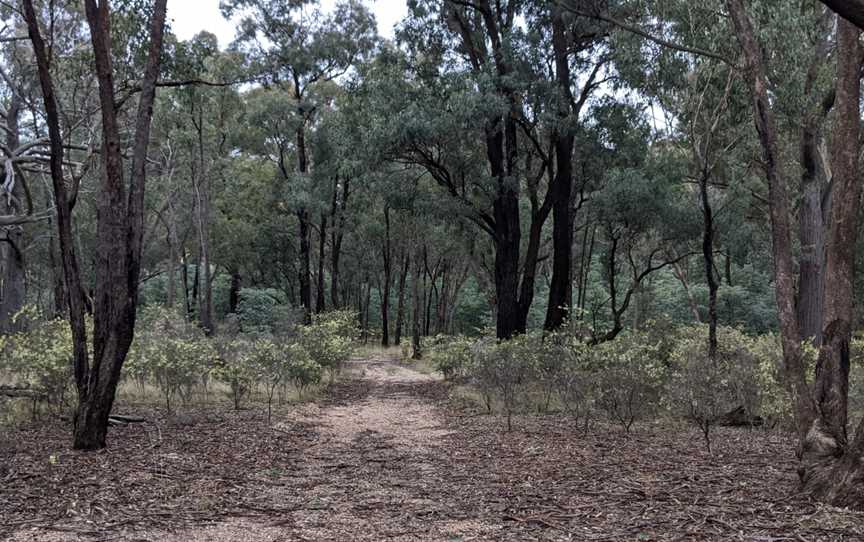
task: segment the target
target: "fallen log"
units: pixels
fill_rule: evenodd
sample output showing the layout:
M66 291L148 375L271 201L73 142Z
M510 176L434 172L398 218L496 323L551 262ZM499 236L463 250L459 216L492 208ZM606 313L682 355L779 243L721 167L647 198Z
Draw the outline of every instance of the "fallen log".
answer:
M727 413L715 418L714 423L719 426L730 427L756 427L764 425L764 420L761 416L750 414L743 406L739 406Z
M127 423L142 423L147 421L146 418L141 417L137 416L117 415L111 415L109 419L113 419L119 421Z
M28 398L40 401L48 401L48 394L44 392L23 387L0 386L0 395L12 398Z

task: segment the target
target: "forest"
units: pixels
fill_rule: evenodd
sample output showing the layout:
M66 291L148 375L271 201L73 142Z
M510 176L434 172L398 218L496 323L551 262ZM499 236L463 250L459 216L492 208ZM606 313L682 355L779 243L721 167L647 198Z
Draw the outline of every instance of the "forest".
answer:
M864 0L377 0L207 0L235 30L227 43L206 29L181 40L167 0L0 0L0 538L12 541L173 540L609 540L864 541L864 306L855 299L864 287L864 239L860 236ZM398 4L407 13L388 34L375 18Z

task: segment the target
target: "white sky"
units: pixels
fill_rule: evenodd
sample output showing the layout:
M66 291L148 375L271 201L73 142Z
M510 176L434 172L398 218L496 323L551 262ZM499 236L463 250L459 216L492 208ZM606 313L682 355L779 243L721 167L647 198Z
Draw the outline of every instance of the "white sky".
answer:
M192 37L202 30L206 30L216 35L219 39L220 47L225 48L233 39L235 35L234 25L223 18L219 9L219 0L168 0L168 16L171 21L172 29L179 39L186 40ZM363 0L371 8L378 24L379 34L388 38L393 38L393 26L407 14L406 0ZM321 0L321 6L325 11L332 8L337 0Z

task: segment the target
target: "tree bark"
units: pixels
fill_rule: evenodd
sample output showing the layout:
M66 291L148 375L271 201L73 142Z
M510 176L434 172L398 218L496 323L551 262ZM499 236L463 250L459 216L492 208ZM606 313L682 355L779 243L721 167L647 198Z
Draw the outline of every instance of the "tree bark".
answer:
M823 312L822 342L817 363L814 394L818 416L813 422L803 442L799 471L805 491L834 506L864 507L864 487L861 482L864 471L864 419L860 424L854 441L850 446L847 434L848 390L850 365L849 350L854 322L855 249L858 237L861 193L861 181L859 172L861 75L862 53L859 41L861 31L852 23L842 20L838 24L837 39L838 57L835 122L833 132L832 163L834 195L830 211L825 280L831 287L825 289Z
M708 348L708 355L711 360L716 359L718 346L717 331L717 294L719 287L715 271L714 254L714 224L713 211L710 200L709 189L710 174L707 167L703 167L703 171L699 179L699 188L703 219L703 232L702 249L706 281L708 286L708 325L709 329Z
M555 130L554 137L556 172L552 185L553 245L552 278L550 284L548 303L544 329L551 331L561 328L570 316L572 308L572 253L573 237L572 204L571 200L573 168L572 164L574 140L573 128L569 127L572 99L568 41L561 8L553 8L552 29L553 35L552 39L556 70L556 80L558 88L558 125Z
M315 309L316 313L320 314L326 311L325 292L325 258L327 231L328 220L326 214L322 211L319 235L317 287L316 290L316 305Z
M143 216L146 162L156 85L159 73L167 0L156 0L150 23L150 39L139 100L132 151L132 163L128 194L124 180L120 132L115 106L115 92L111 50L110 15L108 1L85 0L85 12L91 36L101 108L102 132L102 177L97 206L96 284L94 295L93 356L89 357L84 317L84 298L72 234L71 206L65 183L63 168L63 143L49 57L32 0L21 0L38 69L50 141L50 169L57 213L59 238L70 309L70 324L73 336L74 377L78 394L78 404L74 418L73 445L76 449L92 450L105 447L109 418L122 366L133 337L136 314L144 224Z
M385 238L382 244L382 249L383 271L384 275L383 282L383 287L380 291L381 299L382 333L381 345L385 347L390 347L389 320L390 294L392 278L392 262L390 232L390 209L386 204L384 210Z
M402 262L398 288L398 293L397 316L394 337L394 345L401 345L405 313L405 297L406 283L410 265L410 255L403 248Z
M422 260L418 249L418 254L415 255L414 260L412 283L412 359L421 359L422 355L421 332L421 326L422 302L420 294L420 288L421 274L423 270Z
M776 125L769 95L764 56L741 0L726 0L745 56L754 104L754 110L768 183L775 265L775 284L787 382L792 392L799 435L799 473L803 489L818 499L836 506L864 507L864 487L860 482L864 474L864 420L859 426L852 442L847 437L847 418L849 350L854 314L854 265L858 228L861 191L858 163L860 147L860 82L862 57L859 43L860 31L849 22L840 21L837 33L837 63L836 112L832 152L833 172L833 194L829 216L825 282L832 288L825 288L823 308L822 338L812 396L807 385L800 350L801 338L795 306L789 222L789 205L785 179L780 172Z
M304 314L304 323L311 324L312 303L311 294L311 226L309 210L302 206L297 210L300 256L299 284L300 288L300 299ZM305 122L302 122L296 133L298 171L303 178L308 172L308 163L305 133ZM301 96L296 94L296 99L299 103Z
M26 295L26 280L24 250L24 234L23 225L10 225L0 231L0 334L17 332L22 326L14 321L15 315L24 307ZM1 185L5 188L0 191L0 215L23 215L27 212L24 206L25 197L23 186L24 179L20 178L16 180L16 175L21 177L10 159L4 166L4 175L6 182ZM20 146L19 129L19 119L23 103L18 91L13 91L6 114L6 148L12 151Z

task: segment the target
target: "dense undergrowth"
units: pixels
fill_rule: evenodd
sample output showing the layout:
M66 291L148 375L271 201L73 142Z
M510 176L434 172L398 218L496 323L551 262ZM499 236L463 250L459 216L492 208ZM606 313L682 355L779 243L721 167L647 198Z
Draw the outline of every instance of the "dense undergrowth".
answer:
M269 417L274 401L282 402L291 397L299 398L323 382L333 382L352 353L356 338L355 315L344 310L315 316L312 325L287 325L280 334L257 327L244 333L227 325L217 337L207 337L198 325L185 319L177 312L161 307L147 307L141 311L136 337L123 368L120 400L160 402L169 412L194 401L211 402L222 396L230 399L235 409L240 409L244 401L257 400L266 404ZM0 401L0 423L18 421L26 414L36 416L45 412L62 415L70 411L75 394L72 379L72 339L68 323L62 320L46 319L30 308L18 315L24 330L12 335L0 336L0 383L14 389L32 391L32 403L24 409L19 399Z
M718 353L712 360L707 353L707 326L694 325L666 329L658 326L644 330L623 332L615 340L592 345L571 334L530 333L503 343L490 338L436 337L429 353L429 360L434 368L455 385L453 394L461 400L476 403L483 411L502 413L510 430L514 414L557 411L569 413L577 425L586 429L593 419L602 418L621 425L627 433L636 422L667 418L690 421L699 428L709 449L711 444L711 428L717 425L746 425L785 429L792 425L792 406L781 377L781 349L778 338L771 334L750 336L735 328L720 327ZM864 369L859 361L864 355L864 339L856 338L852 345L853 365L851 381L864 380ZM853 422L864 411L864 397L850 396ZM806 349L809 363L815 363L815 350Z

